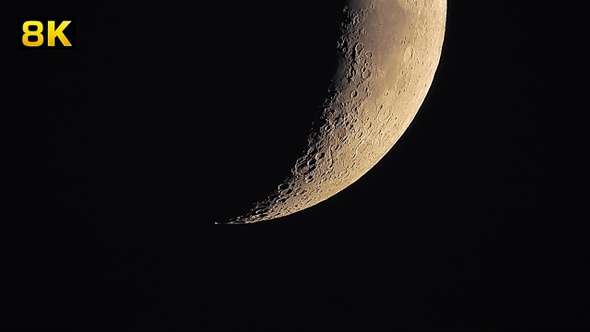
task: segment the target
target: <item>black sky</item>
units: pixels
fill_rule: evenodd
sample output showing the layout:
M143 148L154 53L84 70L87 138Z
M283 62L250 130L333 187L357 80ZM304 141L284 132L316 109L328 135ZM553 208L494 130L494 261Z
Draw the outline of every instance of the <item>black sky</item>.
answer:
M342 2L159 2L111 2L13 1L0 4L0 284L0 327L4 330L484 330L585 330L590 326L582 305L588 304L588 143L588 5L581 1L554 3L539 1L498 2L449 1L447 29L442 57L432 88L411 126L384 159L360 180L326 202L280 220L246 226L215 226L209 222L242 213L283 179L305 145L307 133L330 82ZM18 51L16 18L28 16L72 16L77 18L77 49L70 51Z

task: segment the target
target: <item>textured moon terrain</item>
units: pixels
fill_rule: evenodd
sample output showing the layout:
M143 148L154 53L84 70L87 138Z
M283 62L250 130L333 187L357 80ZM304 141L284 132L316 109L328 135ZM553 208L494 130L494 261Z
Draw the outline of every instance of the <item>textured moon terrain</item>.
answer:
M289 175L265 200L255 203L252 209L240 216L221 223L238 224L254 223L283 217L310 207L327 199L349 186L371 169L393 146L408 127L422 104L431 85L441 55L446 19L446 0L351 0L344 7L345 19L342 24L340 37L337 44L338 66L322 108L318 121L312 125L306 149L296 161Z

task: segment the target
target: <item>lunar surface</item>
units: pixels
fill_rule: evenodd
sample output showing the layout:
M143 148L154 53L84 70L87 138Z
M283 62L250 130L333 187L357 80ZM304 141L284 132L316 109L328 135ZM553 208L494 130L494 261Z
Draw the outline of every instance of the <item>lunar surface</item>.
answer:
M309 135L307 147L295 164L289 176L264 200L254 204L253 208L245 214L221 223L238 224L254 223L283 217L310 207L327 199L349 186L371 169L393 146L408 127L423 102L432 82L441 55L446 19L446 0L351 0L344 8L345 17L337 47L339 61L337 70L322 108L318 123L314 124Z

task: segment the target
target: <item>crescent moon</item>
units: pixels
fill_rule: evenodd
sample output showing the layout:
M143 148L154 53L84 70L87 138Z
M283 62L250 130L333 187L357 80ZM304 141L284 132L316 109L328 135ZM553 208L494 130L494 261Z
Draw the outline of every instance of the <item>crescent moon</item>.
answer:
M337 47L339 64L323 106L319 122L313 126L308 138L307 148L296 162L289 175L265 200L258 202L245 214L217 224L247 224L284 217L315 205L331 197L355 182L372 168L393 146L408 127L421 106L432 83L441 55L444 36L447 6L446 0L350 0L344 8L345 17Z

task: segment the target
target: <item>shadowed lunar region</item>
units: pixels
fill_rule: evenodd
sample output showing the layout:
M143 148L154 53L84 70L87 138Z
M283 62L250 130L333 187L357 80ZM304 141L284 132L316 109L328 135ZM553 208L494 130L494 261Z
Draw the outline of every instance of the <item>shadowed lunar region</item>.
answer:
M349 186L371 169L393 146L408 127L422 104L431 85L440 59L444 36L447 5L445 0L404 0L386 1L352 0L347 3L343 9L345 16L337 46L338 66L322 108L318 123L312 126L305 151L296 161L288 177L265 199L256 203L249 211L240 216L215 223L220 224L247 224L284 217L322 202Z

